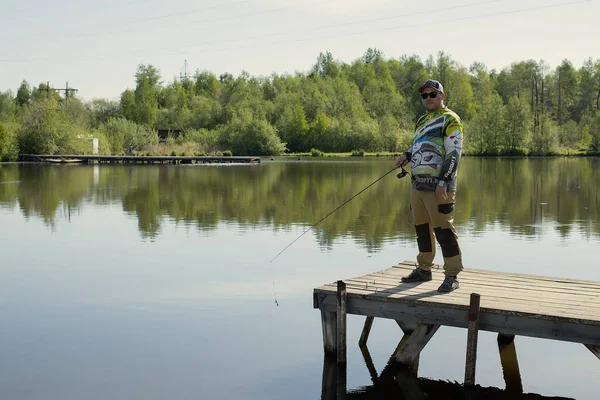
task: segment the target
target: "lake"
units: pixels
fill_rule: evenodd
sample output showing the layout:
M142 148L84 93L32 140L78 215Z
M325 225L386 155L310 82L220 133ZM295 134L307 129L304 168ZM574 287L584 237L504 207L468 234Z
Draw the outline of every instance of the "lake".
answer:
M299 159L265 157L260 165L161 166L0 164L0 355L0 398L13 400L52 399L321 399L323 352L320 312L312 308L312 289L323 284L387 268L403 260L415 259L417 250L408 201L410 181L389 174L295 242L271 263L272 259L305 230L393 167L394 158ZM596 158L545 158L523 159L465 157L460 168L455 221L463 253L464 267L600 281L600 161ZM582 345L517 336L515 342L525 392L580 399L598 399L600 361ZM467 330L442 327L421 354L419 377L463 382ZM349 315L348 320L348 392L361 393L373 384L357 343L365 318ZM476 382L483 386L504 387L495 334L480 331ZM375 319L368 346L377 372L382 370L402 335L395 321Z

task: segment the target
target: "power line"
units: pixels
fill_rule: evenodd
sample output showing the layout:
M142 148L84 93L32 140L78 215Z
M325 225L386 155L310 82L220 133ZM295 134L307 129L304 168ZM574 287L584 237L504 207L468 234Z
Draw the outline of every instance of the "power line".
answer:
M350 36L362 35L371 33L387 32L422 26L422 22L413 24L397 26L388 28L378 28L354 32L300 39L297 40L273 42L214 49L204 49L194 50L197 52L208 52L229 51L236 49L254 48L284 44L299 43L324 40ZM548 5L491 13L477 15L447 20L436 21L436 25L454 23L458 21L471 20L520 13L587 3L593 0L579 0L577 1L565 2ZM207 45L212 45L214 46L226 43L248 40L248 38L246 38L229 41L197 44L181 47L176 51L168 47L166 52L159 53L165 55L176 55L181 54L181 50ZM97 55L95 58L79 58L82 60L97 61L100 57L123 56L123 52L116 53L105 53ZM157 51L165 50L165 48L161 49L152 48L125 53L129 55L146 54L149 52L156 54ZM403 15L404 17L408 16L445 11L452 7L450 7L440 9L423 11ZM0 62L13 62L13 63L34 61L37 59L21 60L0 59ZM270 36L280 36L287 33L275 33L261 36L249 39L263 38ZM470 5L464 5L462 6L454 6L454 8L472 6ZM48 60L52 58L42 58L36 60ZM348 24L356 24L361 23L360 21ZM384 17L384 19L395 18L393 17ZM322 27L318 29L324 29L328 27ZM491 0L486 3L495 2Z
M111 4L103 5L99 7L89 7L78 11L81 12L94 11L137 4L147 2L153 0L135 0L126 3L122 2L118 2ZM56 4L49 2L43 6L35 5L34 11L50 9L56 9ZM22 18L31 19L45 19L49 17L46 15L29 15ZM30 8L26 9L22 9L12 10L12 12L21 13L31 12L33 10ZM81 3L87 0L76 0L69 4L64 5L70 7L77 4ZM9 12L4 12L2 16L11 18Z
M317 4L319 5L334 2L342 0L326 0L315 3L315 2L260 11L218 18L212 18L181 23L160 26L161 31L172 28L178 28L184 26L212 23L220 22L235 19L277 12L297 9ZM180 12L163 16L152 17L131 22L127 24L148 22L153 20L173 17L176 16L188 15L193 13L202 12L211 9L226 7L231 7L235 5L248 2L254 0L242 0L223 5L219 5L191 11ZM108 32L92 33L78 33L76 38L85 37L93 37L103 35L119 35L125 33L137 33L157 30L155 26L150 27L130 29L112 30ZM63 37L58 37L46 43L53 43L64 39ZM100 28L108 26L108 25L93 26L95 28ZM35 37L40 35L29 36Z
M348 26L376 22L380 22L386 20L416 16L426 14L448 11L493 3L501 1L502 0L488 0L488 1L464 4L464 5L453 6L432 10L422 11L372 19L356 21L333 25L327 25L314 28L309 28L292 31L267 34L217 42L208 42L192 45L187 47L197 47L203 45L218 45L256 39L261 39L269 37L300 33L309 31L312 32L322 30Z
M379 28L354 32L308 38L289 41L283 41L257 44L255 45L245 45L234 47L205 49L193 50L197 52L211 52L228 51L240 49L266 47L283 44L301 43L310 42L349 36L363 35L370 33L386 32L422 26L422 23L414 23L416 24L405 25L388 28ZM593 0L579 0L572 2L567 2L555 4L501 12L484 14L460 18L454 18L450 20L436 22L436 24L448 24L463 20L468 20L498 16L510 14L514 14L540 10L591 2ZM133 52L135 54L144 54L151 51L155 53L164 49L146 49ZM176 52L169 48L162 55L176 55L181 53L181 50ZM434 13L445 10L443 9L437 9L415 13L413 14ZM205 44L195 45L181 47L178 49L185 49L194 48ZM211 43L216 46L229 42L227 41ZM117 56L123 53L108 53L107 56L113 55ZM234 41L247 40L245 39L240 39Z

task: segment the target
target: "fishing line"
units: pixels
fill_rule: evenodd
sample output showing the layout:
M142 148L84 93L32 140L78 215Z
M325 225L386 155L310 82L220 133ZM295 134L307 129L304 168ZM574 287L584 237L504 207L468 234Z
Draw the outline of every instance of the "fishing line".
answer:
M334 213L369 188L389 174L396 170L398 168L394 166L393 168L377 179L364 188L353 196L347 200L342 204L326 215L306 230L276 255L270 262L271 263L288 248L292 245L304 235L328 217ZM409 174L412 178L412 174L404 169L403 165L401 168L402 171L396 176L400 179ZM279 306L275 284L275 280L273 280L274 300L276 306Z
M289 244L274 257L270 262L271 263L288 248L292 245L304 235L328 217L334 213L370 187L382 179L389 174L398 168L394 166L393 168L377 179L364 188L325 216L306 230ZM399 173L398 177L400 178L406 175L407 171L402 168L403 172Z

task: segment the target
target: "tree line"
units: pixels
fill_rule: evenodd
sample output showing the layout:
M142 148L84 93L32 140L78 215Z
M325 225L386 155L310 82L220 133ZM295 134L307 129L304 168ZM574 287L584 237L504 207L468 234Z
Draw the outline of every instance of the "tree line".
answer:
M540 155L573 153L592 154L600 151L600 60L587 59L578 70L568 59L552 70L544 61L519 61L497 72L476 61L468 69L443 52L423 60L416 55L386 58L379 50L369 48L363 56L350 63L336 61L330 52L321 53L310 71L257 77L243 71L237 78L228 72L217 76L209 71L196 71L192 76L164 83L158 69L151 65L138 65L135 77L135 88L125 90L118 101L99 99L85 102L71 95L63 97L43 83L33 88L24 80L15 93L9 90L0 93L0 156L2 160L14 160L19 153L50 154L87 154L91 152L90 137L99 138L101 154L123 154L131 145L140 155L166 151L192 155L211 154L228 151L236 155L276 155L288 152L295 153L347 152L358 151L394 153L404 151L410 144L415 120L423 111L417 87L427 78L439 79L445 86L447 105L458 113L464 121L466 141L465 153L473 155ZM158 130L171 133L166 146L159 146Z

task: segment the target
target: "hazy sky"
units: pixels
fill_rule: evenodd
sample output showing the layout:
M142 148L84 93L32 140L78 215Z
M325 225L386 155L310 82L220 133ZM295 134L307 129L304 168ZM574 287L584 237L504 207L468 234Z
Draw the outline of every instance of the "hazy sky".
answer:
M165 84L184 73L185 60L190 74L198 69L210 71L218 75L227 71L235 76L244 70L253 75L283 74L310 70L320 52L330 51L337 60L349 63L362 56L368 47L377 47L388 58L397 58L404 54L415 54L425 58L442 50L467 68L473 61L481 61L491 68L501 69L516 61L544 59L553 69L566 57L578 68L586 58L600 59L599 0L432 0L427 2L414 0L189 0L43 0L0 0L0 91L11 89L14 93L24 78L33 86L48 81L52 87L61 88L69 81L69 86L79 89L78 96L86 100L98 97L116 99L125 88L134 88L134 74L139 63L152 64L160 70Z

